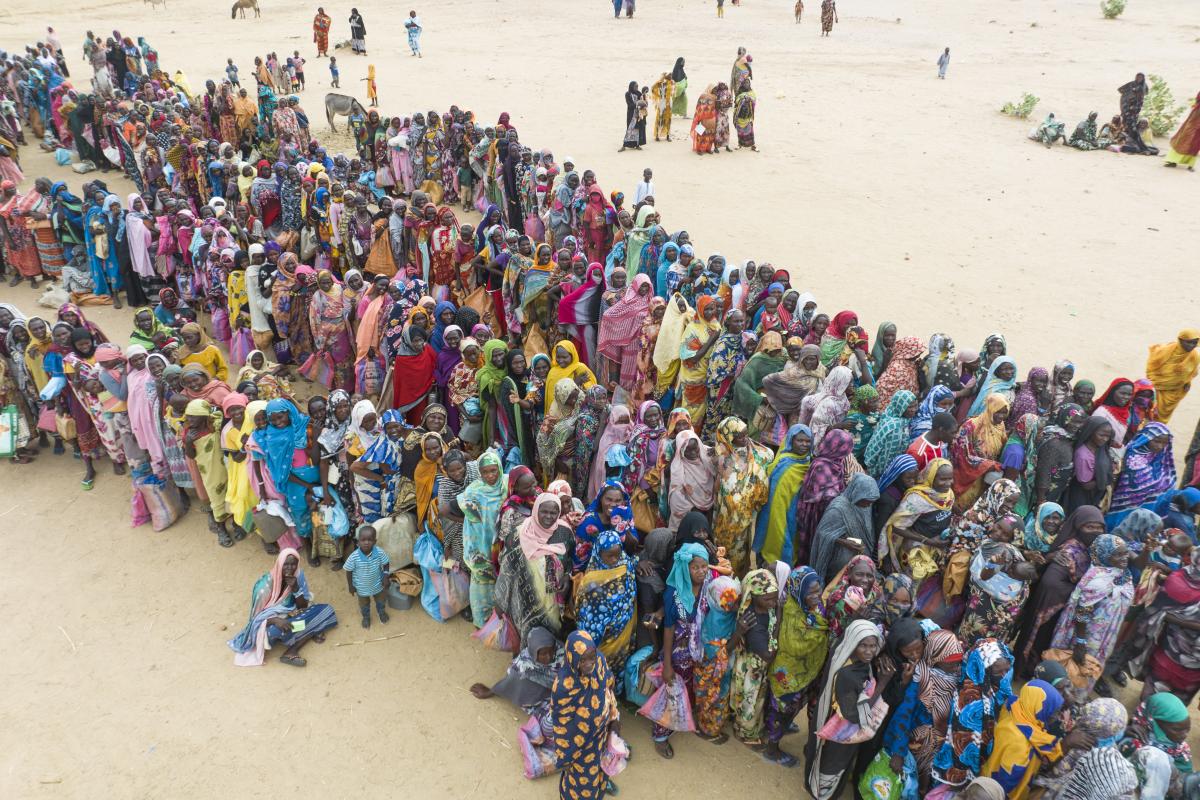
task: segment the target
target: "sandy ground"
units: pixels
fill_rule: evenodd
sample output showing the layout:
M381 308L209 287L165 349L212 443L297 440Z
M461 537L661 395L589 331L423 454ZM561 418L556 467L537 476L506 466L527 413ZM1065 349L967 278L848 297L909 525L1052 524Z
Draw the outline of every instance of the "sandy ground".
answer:
M1181 99L1200 89L1200 31L1185 0L1134 3L1119 21L1103 21L1093 0L964 4L942 0L844 3L832 38L819 38L816 0L796 27L790 3L750 1L717 21L713 3L642 0L635 21L612 21L609 3L566 4L537 0L517 6L458 0L423 9L425 59L409 58L397 5L358 0L368 25L369 60L341 51L342 85L361 96L367 61L377 65L384 110L471 108L485 121L509 110L525 141L597 170L602 186L631 192L644 166L652 166L666 227L689 229L700 252L785 265L827 312L853 307L871 333L883 318L897 321L902 336L949 330L962 346L977 347L991 330L1005 331L1022 372L1067 356L1100 385L1115 375L1141 376L1146 347L1195 322L1192 299L1174 280L1196 248L1194 212L1200 176L1164 170L1155 159L1043 148L1024 139L1032 124L1001 117L995 109L1027 90L1043 98L1033 117L1053 111L1072 128L1088 111L1117 112L1117 87L1139 70L1163 74ZM369 635L406 635L367 645L340 574L309 571L318 599L334 602L345 623L322 645L308 647L309 668L235 669L224 642L244 623L250 586L270 563L253 540L222 551L197 513L163 534L128 527L128 480L102 473L92 494L78 491L79 463L46 453L33 466L2 468L0 516L12 542L25 541L0 569L0 606L10 610L0 709L0 796L13 797L267 796L296 791L382 797L398 785L420 797L555 796L554 781L524 782L514 739L517 714L499 701L478 703L465 687L501 676L506 657L475 646L461 620L440 627L419 611L399 613ZM174 0L166 11L137 2L96 2L45 16L43 3L13 0L0 11L0 46L16 50L54 24L68 50L76 80L89 72L78 51L86 28L146 35L171 70L181 66L197 88L232 55L249 80L254 54L299 49L310 59L304 103L319 134L327 62L310 58L312 8L265 0L261 19L235 20ZM630 78L647 84L685 55L692 103L704 85L726 79L738 45L754 54L760 150L697 159L682 140L617 155L624 124L622 93ZM719 748L678 735L675 761L663 762L650 751L647 724L626 718L636 758L620 782L627 797L673 796L681 785L708 796L796 797L802 772L773 768L736 743ZM83 182L26 148L26 171ZM128 312L88 311L113 335L128 330ZM1186 443L1200 404L1192 397L1176 417L1176 429ZM332 41L348 38L347 7L326 5L335 20ZM0 298L34 312L34 292L4 288ZM949 81L936 81L935 58L947 44L953 49Z

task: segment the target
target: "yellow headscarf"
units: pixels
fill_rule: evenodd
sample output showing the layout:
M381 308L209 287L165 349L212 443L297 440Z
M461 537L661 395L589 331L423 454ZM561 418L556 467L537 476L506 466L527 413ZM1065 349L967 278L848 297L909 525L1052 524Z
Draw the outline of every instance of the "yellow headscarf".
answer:
M679 312L679 301L683 301L680 293L675 293L667 304L653 352L653 363L660 373L668 369L673 362L678 360L680 347L686 327L696 316L696 311L684 302L685 311Z
M574 379L582 373L585 377L580 387L585 389L595 384L596 380L594 373L580 361L575 345L569 340L562 340L555 345L551 353L551 368L545 383L546 387L555 387L562 378ZM555 355L559 347L569 353L571 360L567 367L559 367ZM554 398L552 392L547 392L544 401L545 412L549 414Z
M1004 422L994 423L992 418L994 414L1000 410L1009 408L1009 401L1000 394L991 394L986 397L984 410L978 415L968 420L974 424L976 441L987 458L994 459L998 458L1008 435Z
M1175 342L1150 346L1146 368L1146 374L1158 390L1181 389L1195 377L1200 366L1200 346L1187 352L1180 346L1179 340L1200 339L1200 331L1189 328L1180 331Z

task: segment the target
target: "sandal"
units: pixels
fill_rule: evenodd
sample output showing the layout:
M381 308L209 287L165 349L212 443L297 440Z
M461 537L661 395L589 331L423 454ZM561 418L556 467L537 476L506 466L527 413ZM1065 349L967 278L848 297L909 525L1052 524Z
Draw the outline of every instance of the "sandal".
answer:
M306 660L298 655L289 655L285 654L280 656L280 662L297 667L302 667L306 666Z
M722 745L728 741L728 735L723 732L714 736L707 736L697 733L696 735L703 740L715 745Z
M228 548L233 546L234 542L227 531L222 527L217 533L218 543L223 547Z
M86 478L81 481L81 486L82 490L87 491L92 491L94 484L94 478Z
M324 643L326 640L326 636L322 633L317 633L312 636L313 640L318 643Z
M607 779L604 793L607 795L616 796L619 794L619 790L617 786L611 779Z
M673 759L674 753L669 741L657 742L657 740L654 744L655 751L663 758L667 760Z
M340 558L336 558L331 560L331 571L338 571L342 570L344 561Z
M770 763L773 763L785 768L794 768L798 763L798 759L793 755L781 751L779 759L773 758L764 752L761 757Z

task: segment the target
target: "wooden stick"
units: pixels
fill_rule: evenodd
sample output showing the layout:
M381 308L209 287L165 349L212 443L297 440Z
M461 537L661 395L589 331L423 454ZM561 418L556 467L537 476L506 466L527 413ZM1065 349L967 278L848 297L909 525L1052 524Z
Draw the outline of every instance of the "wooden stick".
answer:
M403 637L406 633L398 633L398 634L366 640L361 640L335 643L335 647L355 645L362 645L368 643L386 641L397 638Z
M65 638L66 638L70 645L73 653L77 652L77 648L75 644L71 638L62 626L58 626L58 628Z

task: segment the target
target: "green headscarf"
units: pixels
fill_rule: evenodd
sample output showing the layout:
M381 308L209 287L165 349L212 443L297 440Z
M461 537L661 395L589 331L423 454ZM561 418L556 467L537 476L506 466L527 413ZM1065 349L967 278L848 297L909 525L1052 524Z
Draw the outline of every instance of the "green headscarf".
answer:
M885 321L880 324L877 330L877 334L871 352L871 363L874 376L881 376L890 361L891 355L890 348L885 348L883 344L883 340L886 330L890 328L897 331L896 323Z
M482 365L476 374L480 395L490 394L494 395L500 384L507 374L506 366L495 367L492 361L492 356L497 352L507 352L507 344L501 339L492 339L485 343L482 349Z

